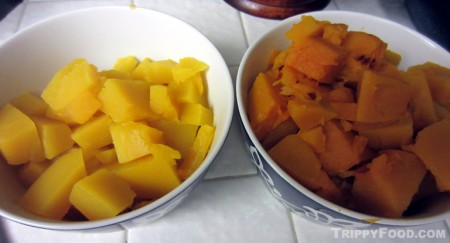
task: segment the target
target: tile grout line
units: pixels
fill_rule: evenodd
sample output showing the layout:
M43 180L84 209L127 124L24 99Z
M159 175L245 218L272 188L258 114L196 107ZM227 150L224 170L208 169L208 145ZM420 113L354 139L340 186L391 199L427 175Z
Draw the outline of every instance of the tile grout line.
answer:
M246 28L245 27L243 19L243 13L240 11L238 11L239 19L242 29L243 34L245 38L246 47L248 48L249 46L249 41Z
M296 229L295 224L293 218L293 213L288 209L287 211L292 231L292 232L294 235L295 242L300 243L298 238Z

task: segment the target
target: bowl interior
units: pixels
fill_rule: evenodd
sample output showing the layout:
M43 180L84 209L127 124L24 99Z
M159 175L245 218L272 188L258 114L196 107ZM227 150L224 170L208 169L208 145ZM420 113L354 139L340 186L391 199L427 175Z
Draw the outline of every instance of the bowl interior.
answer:
M211 42L197 30L185 23L171 16L150 10L130 7L103 7L76 11L56 16L26 28L9 39L0 48L0 106L25 91L29 91L39 94L57 71L75 58L85 58L101 70L110 69L118 57L133 55L140 59L149 57L154 60L171 59L178 62L182 57L193 57L208 64L209 68L206 74L209 99L215 118L216 133L208 155L198 170L179 187L150 205L111 219L88 222L78 222L74 223L48 220L32 215L19 208L16 202L24 190L13 177L13 171L1 162L0 171L1 176L0 191L0 214L16 221L39 227L65 229L77 229L97 227L112 224L132 218L158 207L184 190L206 171L222 145L230 127L234 103L234 95L231 77L227 66L221 55Z
M301 14L284 20L273 29L261 37L248 49L243 58L238 72L236 89L237 103L240 115L243 125L257 149L275 170L300 191L330 209L358 219L370 219L377 218L379 224L394 225L410 225L421 224L450 217L450 196L445 196L438 198L433 202L432 206L426 207L421 211L413 216L402 219L396 219L382 218L364 214L343 208L340 206L329 202L321 198L299 184L283 171L268 155L253 133L247 117L246 106L248 92L254 80L258 73L265 70L268 64L268 59L272 50L282 50L289 46L290 42L285 38L284 34L295 23L300 22ZM450 63L450 54L444 49L428 38L414 31L396 23L383 19L365 14L341 11L322 11L307 13L303 15L310 15L319 20L326 20L335 23L343 23L349 25L349 30L362 31L373 34L379 37L388 44L388 49L398 53L402 56L402 60L398 68L404 69L412 65L420 64L429 61L446 66Z

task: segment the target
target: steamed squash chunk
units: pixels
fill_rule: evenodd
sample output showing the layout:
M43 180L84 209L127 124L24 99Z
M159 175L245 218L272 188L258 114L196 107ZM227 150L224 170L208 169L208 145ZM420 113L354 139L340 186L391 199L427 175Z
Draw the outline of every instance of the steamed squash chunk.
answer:
M74 141L83 149L97 149L103 147L112 143L112 140L110 130L111 120L109 116L105 115L101 115L74 129L74 130L71 136Z
M98 97L101 102L102 106L101 110L106 114L109 115L114 122L137 121L150 117L152 114L149 103L150 95L150 85L147 81L133 80L109 79L105 81L104 86L100 92Z
M430 90L425 74L422 70L409 69L408 71L401 74L406 83L412 87L412 91L413 93L411 101L412 118L414 122L414 128L418 130L422 129L438 120Z
M35 162L44 160L44 153L37 129L33 121L25 114L15 107L10 104L6 104L0 111L0 149L1 153L8 163L14 165L22 164L30 161Z
M291 41L293 42L300 41L305 38L310 37L318 37L322 35L324 31L324 27L327 23L324 21L319 21L314 18L311 16L305 16L307 15L303 16L302 17L300 22L294 24L285 34L286 38Z
M108 149L100 150L96 155L95 153L95 158L104 164L108 164L113 163L118 161L117 156L115 148L106 148Z
M136 57L132 56L127 56L117 59L113 66L113 70L116 70L127 74L131 74L139 63L139 62Z
M190 124L201 126L202 125L208 125L213 126L214 120L213 112L211 109L200 104L192 103L194 104L188 103L181 105L180 114L180 122Z
M175 160L169 160L157 159L153 156L149 155L124 164L120 164L112 169L112 172L129 184L132 190L136 193L137 197L147 199L156 199L168 193L181 183L176 171L176 164Z
M298 71L304 74L308 77L320 83L332 83L334 79L340 70L341 67L346 56L346 51L338 46L336 46L320 38L306 38L301 41L294 43L293 44L286 57L285 64L292 67Z
M56 111L60 110L64 108L82 93L86 91L98 92L100 85L96 70L84 59L76 59L70 63L58 71L58 72L52 79L42 93L41 96L52 109Z
M421 70L424 72L434 101L445 107L450 110L450 69L437 64L430 62L428 62L423 64L410 67L410 69L415 70Z
M304 141L308 143L315 152L319 154L323 153L325 151L326 137L324 132L322 126L317 126L313 128L306 130L300 130L298 134Z
M100 101L97 99L97 95L93 92L88 90L82 92L75 98L71 101L63 108L58 110L54 110L51 108L48 109L46 115L51 118L63 121L69 124L82 124L86 122L93 117L96 112L100 109L101 105Z
M263 139L272 128L278 126L277 121L283 121L280 117L287 119L285 108L283 108L283 104L281 96L277 92L273 84L273 79L268 74L260 73L257 77L249 93L248 107L249 121L258 139Z
M347 30L348 26L344 24L333 24L329 23L329 24L324 25L322 38L333 44L337 46L340 46L343 40L346 36L347 34Z
M319 158L323 168L330 175L338 175L338 174L346 171L361 161L367 142L367 138L353 134L352 132L345 132L338 124L333 121L329 121L323 126L323 130L326 137L325 147L325 151L321 154Z
M100 169L94 173L78 181L73 187L70 194L70 201L75 208L79 210L82 214L90 220L99 220L113 217L117 215L127 208L131 206L136 195L131 189L128 184L113 173L105 169Z
M311 147L297 135L288 135L282 140L268 151L269 155L276 161L278 165L292 177L307 188L315 192L320 191L329 192L325 194L327 199L336 202L339 198L339 191L336 186L331 180L321 166L321 164Z
M45 161L37 162L29 162L22 165L20 167L18 171L18 177L21 184L28 188L29 187L34 183L47 168L51 165L51 161L49 160L43 160Z
M204 105L208 103L206 95L206 85L202 73L197 73L183 82L178 83L174 82L169 83L168 87L170 96L174 98L179 103L196 103Z
M46 159L52 159L61 154L69 150L73 146L74 142L71 137L72 132L69 126L63 122L43 117L32 117L32 119L36 125L41 142L43 147L44 153Z
M174 120L174 121L178 120L179 106L169 94L167 85L151 85L150 88L150 108L152 112L160 116L164 119L170 120Z
M377 69L381 64L384 60L384 55L387 48L387 44L377 37L373 35L364 32L356 31L349 31L346 35L344 41L343 39L342 45L345 49L349 51L349 57L359 62L363 65L371 69Z
M17 97L11 100L10 103L17 108L27 115L34 115L43 116L45 115L48 108L48 106L45 102L45 101L40 98L29 92L24 92L24 93Z
M307 130L319 125L323 125L327 121L331 119L336 117L337 114L330 108L318 102L314 101L304 101L300 99L292 99L288 101L287 110L290 116L297 125L299 129L303 129Z
M206 71L208 69L208 65L205 63L194 58L188 57L184 57L186 58L181 58L177 64L173 67L172 71L172 75L175 82L179 83L183 82L188 79L199 73Z
M393 148L400 149L403 145L407 145L411 143L413 139L413 122L410 115L407 115L394 122L386 124L382 123L370 123L366 124L356 123L353 128L361 135L368 138L368 146L374 149L384 149Z
M360 122L380 122L396 120L407 113L409 103L412 97L412 91L409 85L397 80L387 77L379 75L371 71L365 71L359 87L359 92L357 100L358 106L356 120Z
M110 129L111 134L113 143L116 150L119 163L125 163L147 155L151 154L152 150L152 144L164 143L163 135L161 131L157 129L142 123L131 122L119 123L115 123L111 124Z
M426 169L422 162L413 154L399 150L388 150L376 158L368 166L368 171L356 172L354 185L352 191L358 208L364 212L369 214L387 217L401 217L402 213L406 210L414 195L418 190L420 184L426 173Z
M269 149L276 144L282 139L286 136L288 135L297 133L299 130L297 126L292 120L293 119L287 119L287 120L283 122L270 131L266 137L261 141L261 143L265 149Z
M200 166L202 162L205 158L208 152L213 140L215 132L215 127L208 125L202 125L199 129L193 143L189 149L186 155L180 165L178 171L178 175L183 179L187 178Z
M199 127L196 125L178 122L172 121L167 121L162 120L152 123L153 126L163 132L164 141L170 146L179 151L184 157L187 153L190 147L193 143Z
M73 186L77 181L85 177L86 174L83 157L81 149L76 149L65 154L56 160L35 182L25 193L21 198L19 202L20 206L27 210L47 218L59 220L63 218L70 208L69 196Z
M447 118L433 124L425 128L418 133L413 150L435 177L438 188L441 191L450 191L450 151L448 147L450 143L450 119Z

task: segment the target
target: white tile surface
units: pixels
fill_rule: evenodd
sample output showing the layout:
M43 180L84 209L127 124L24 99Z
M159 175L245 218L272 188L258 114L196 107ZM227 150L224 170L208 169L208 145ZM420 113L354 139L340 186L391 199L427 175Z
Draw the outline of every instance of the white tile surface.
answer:
M30 243L45 242L78 243L82 242L97 243L105 242L112 243L122 243L126 241L126 233L121 227L114 227L106 229L102 229L95 231L53 231L44 229L40 229L27 226L4 219L0 219L0 234L5 234L0 239L0 243Z
M210 41L214 43L223 56L228 65L238 65L247 47L245 41L243 30L237 11L222 1L200 0L191 0L187 1L175 0L135 0L136 6L152 9L169 14L173 16L177 17L193 26L203 33Z
M187 243L206 242L224 243L235 242L281 242L286 243L295 242L295 236L292 229L287 210L273 198L267 197L269 193L258 176L252 176L235 179L224 179L204 181L185 202L162 219L143 227L139 227L129 230L128 243L155 242Z

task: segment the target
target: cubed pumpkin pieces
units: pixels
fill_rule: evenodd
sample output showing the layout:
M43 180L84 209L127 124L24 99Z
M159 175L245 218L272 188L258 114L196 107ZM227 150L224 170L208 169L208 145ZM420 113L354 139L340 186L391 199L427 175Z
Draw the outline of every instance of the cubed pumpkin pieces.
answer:
M331 108L325 104L315 101L305 101L301 99L290 99L287 104L287 109L288 113L299 129L303 129L307 130L312 128L316 126L323 125L327 121L336 117L337 115L335 111Z
M361 135L368 139L368 146L374 149L398 149L405 145L410 144L413 140L413 121L410 115L407 115L394 122L384 123L354 123L353 128L355 130Z
M151 85L150 88L150 99L149 103L150 105L150 110L154 113L160 116L164 119L176 121L179 117L179 106L173 98L169 93L169 88L165 85Z
M384 60L384 56L388 45L376 36L371 34L359 31L349 31L346 35L342 43L342 47L349 51L349 57L357 61L371 69L377 69L381 64Z
M97 220L109 218L116 216L127 208L131 207L136 194L125 181L113 173L105 169L101 169L75 183L70 193L70 203L86 217L90 220Z
M131 74L139 63L138 59L134 56L126 56L117 59L113 66L113 70L118 70L116 71L122 72L127 74Z
M190 147L193 143L199 127L198 125L191 124L173 121L167 121L161 120L153 123L152 122L152 126L162 131L165 143L171 147L179 151L182 155L183 158L187 153Z
M70 193L74 184L79 180L85 177L86 175L83 156L81 149L76 149L63 155L50 165L25 193L21 198L19 202L20 206L29 211L48 218L58 220L62 219L69 209L71 205L69 199Z
M74 125L81 124L86 122L93 117L100 108L101 104L97 97L97 94L89 90L87 90L82 92L76 97L72 100L64 107L58 110L55 110L50 107L47 111L46 116L55 119L60 120L68 124Z
M104 164L110 164L118 161L117 156L116 149L114 148L108 148L103 150L97 151L99 152L95 154L95 158L99 161Z
M98 96L102 106L101 110L106 114L109 115L114 122L137 121L145 119L153 115L150 109L149 101L150 97L150 85L147 81L114 79L107 79L105 82L103 87Z
M182 82L173 82L169 83L168 87L170 96L175 99L179 103L196 103L204 105L207 105L208 101L207 100L206 84L204 79L202 73L198 73Z
M356 120L360 122L380 122L397 120L398 119L406 114L408 110L408 105L412 97L412 90L410 86L400 81L387 77L379 75L371 71L365 71L361 82L359 83L357 100L358 106Z
M347 54L345 49L330 43L320 38L306 38L301 41L294 43L293 44L288 53L285 60L285 64L292 67L298 71L304 74L308 77L320 83L332 83L340 70Z
M195 104L187 103L181 105L180 114L180 122L201 126L202 125L208 125L213 126L214 122L214 117L213 112L211 109L200 104Z
M56 111L63 109L71 102L75 99L82 93L86 91L90 91L94 93L98 92L101 86L97 74L96 69L84 59L76 59L59 70L43 91L41 95L42 97L51 108Z
M34 115L43 116L46 114L48 107L47 103L45 103L45 101L39 97L29 92L25 92L11 100L10 103L11 104L20 110L24 113L28 115Z
M31 118L35 124L37 128L46 159L52 159L61 154L67 151L72 148L74 142L71 137L72 132L70 127L66 123L44 117L39 117L33 116Z
M402 72L402 77L405 82L412 87L412 93L413 93L410 104L411 108L412 118L414 123L414 127L417 131L437 121L438 120L430 90L425 74L422 70L418 69L410 69L406 72ZM450 75L449 80L450 82Z
M86 123L75 128L71 136L74 141L82 148L87 149L97 149L103 147L112 143L111 133L110 132L111 118L104 114L94 118Z
M292 177L301 184L312 191L316 192L322 190L332 192L327 194L329 200L336 202L340 200L340 193L338 189L323 169L319 160L311 147L296 134L292 134L287 136L269 150L268 152L272 159L276 161L278 165Z
M184 57L186 58L181 58L178 63L174 66L172 70L172 74L174 81L178 83L183 82L188 79L197 74L205 71L208 69L208 65L205 63L201 61L191 57Z
M156 199L166 194L178 186L181 182L177 174L175 160L169 160L157 159L153 156L149 155L127 163L118 165L111 169L113 173L114 173L123 180L127 182L139 198L150 199Z
M326 142L326 137L324 132L322 126L316 126L316 127L306 130L300 130L297 135L310 145L313 150L318 154L320 154L324 152L326 147L325 148Z
M314 18L311 16L306 15L301 17L301 21L298 21L300 22L294 24L285 34L286 38L291 41L294 42L303 40L304 38L313 37L321 37L324 31L324 26L328 23L324 21L319 21Z
M361 171L356 173L352 193L359 210L372 215L397 218L402 216L403 212L407 209L414 195L418 190L420 184L426 173L426 168L418 157L413 154L399 150L386 150L368 165L368 171Z
M152 150L151 145L156 144L164 143L163 133L159 130L155 128L149 126L143 123L138 123L130 121L131 122L119 123L115 123L111 124L110 129L112 140L117 153L119 163L125 163L139 158L147 155L151 154Z
M152 84L168 84L174 81L172 73L172 69L178 64L174 61L169 59L167 60L150 61L149 59L144 59L136 68L133 72L133 76L138 79L147 81Z
M333 44L337 46L340 46L346 36L348 31L347 32L348 26L345 24L336 24L328 23L324 25L322 38Z
M436 180L439 191L450 191L450 177L448 176L450 173L450 151L448 147L450 143L450 119L447 118L437 122L423 129L417 134L416 141L413 147L413 151L423 162L427 168L432 173Z
M19 167L17 175L18 175L18 178L22 185L23 185L27 188L31 186L40 176L51 164L51 160L43 160L45 161L35 162L30 162L23 164Z
M333 121L330 121L324 124L323 129L326 138L325 143L325 149L323 153L321 153L319 158L323 168L329 175L334 176L344 172L361 162L367 143L367 138L355 134L351 132L346 132L341 128L339 124Z
M0 111L0 149L1 153L8 163L12 165L18 165L30 161L34 162L43 161L45 157L38 131L34 122L25 114L15 107L8 103Z
M189 149L186 155L183 160L182 160L178 170L178 175L183 179L187 179L201 164L205 158L208 153L210 147L214 138L215 130L214 126L206 125L202 125L199 129L193 143Z
M423 64L410 67L409 70L421 70L424 72L434 101L450 110L450 69L435 63L428 62Z
M299 130L297 126L293 121L292 119L287 119L287 120L283 122L270 131L267 135L261 142L261 143L266 150L270 149L270 148L276 144L286 136L288 135L297 133Z

